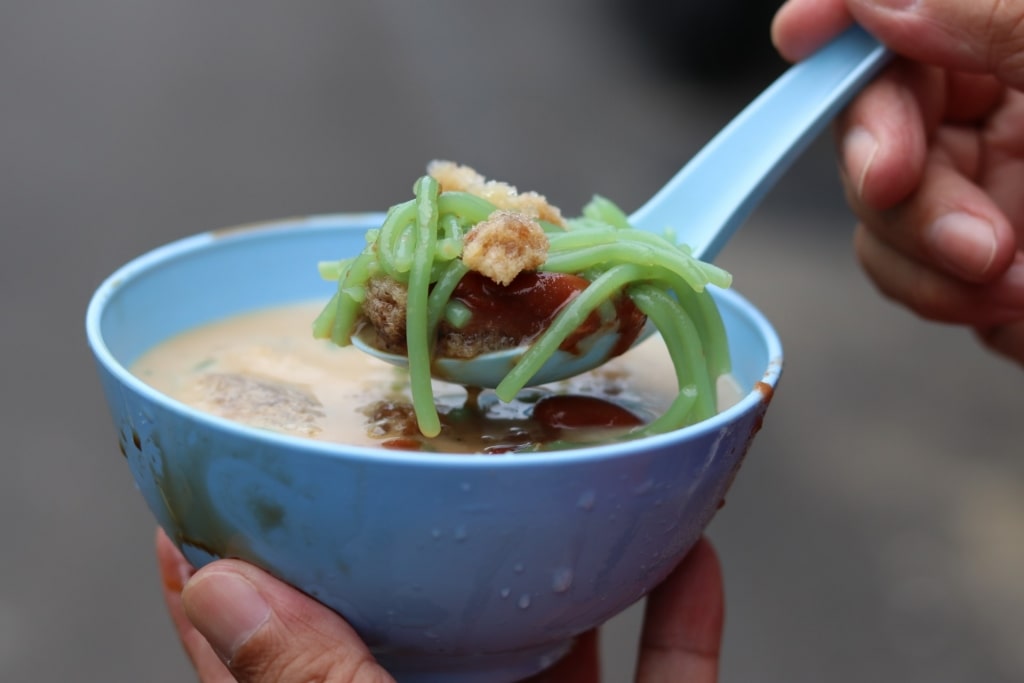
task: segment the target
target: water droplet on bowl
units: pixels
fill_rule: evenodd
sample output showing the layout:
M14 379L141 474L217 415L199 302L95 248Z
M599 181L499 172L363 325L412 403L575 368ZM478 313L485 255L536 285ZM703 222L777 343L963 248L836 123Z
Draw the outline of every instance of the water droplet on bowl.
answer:
M555 593L562 593L568 591L572 584L574 578L572 569L567 567L556 569L553 575L552 586Z
M464 525L459 525L454 531L454 536L455 540L460 542L465 541L468 537L468 531Z
M522 574L525 570L525 566L521 562L517 562L513 567L514 572L518 574Z
M509 597L511 590L511 589L507 587L500 589L500 594L501 598L505 599Z
M585 491L580 496L577 502L577 507L583 510L590 510L593 508L596 501L596 493L593 491Z
M518 600L517 604L520 609L526 609L530 606L531 602L531 595L523 593Z

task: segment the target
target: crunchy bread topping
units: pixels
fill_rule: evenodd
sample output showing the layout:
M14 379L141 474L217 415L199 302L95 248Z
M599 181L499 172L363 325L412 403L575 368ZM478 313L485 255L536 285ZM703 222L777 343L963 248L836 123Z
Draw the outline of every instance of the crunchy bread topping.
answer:
M558 208L550 204L544 196L532 191L520 193L515 187L504 182L488 180L471 167L444 160L434 160L427 165L427 172L441 185L441 191L461 191L470 193L487 200L500 209L506 209L520 213L528 217L549 222L565 228L566 223Z
M520 213L506 210L497 210L489 218L473 227L464 237L462 260L467 267L488 277L497 283L507 286L523 270L535 270L546 261L549 242L540 224Z

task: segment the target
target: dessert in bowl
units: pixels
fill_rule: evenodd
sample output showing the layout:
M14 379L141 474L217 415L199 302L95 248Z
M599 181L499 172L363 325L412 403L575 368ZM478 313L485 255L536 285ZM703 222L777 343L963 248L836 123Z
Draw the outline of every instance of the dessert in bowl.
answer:
M314 265L328 254L358 253L365 245L364 233L384 220L380 214L315 216L198 235L156 249L125 265L100 285L87 312L87 331L123 453L139 489L157 521L196 567L222 557L240 558L261 567L342 614L399 681L516 681L558 660L576 635L600 624L645 595L677 565L717 511L760 425L782 369L782 346L767 319L734 291L713 291L726 331L738 401L709 418L666 433L558 450L471 455L407 450L319 441L239 423L196 409L150 386L131 371L138 359L158 344L194 328L243 313L331 297L333 287L321 279Z

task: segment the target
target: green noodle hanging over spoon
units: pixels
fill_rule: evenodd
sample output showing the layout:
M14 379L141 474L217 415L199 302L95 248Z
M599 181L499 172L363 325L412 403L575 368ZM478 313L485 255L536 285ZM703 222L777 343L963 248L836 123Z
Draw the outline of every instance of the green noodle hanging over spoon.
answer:
M502 401L512 401L522 388L576 375L622 353L657 328L668 346L681 391L665 415L642 428L643 434L667 431L708 417L716 411L716 379L730 370L724 329L707 286L728 287L732 278L722 269L699 260L670 238L634 229L623 212L609 200L596 196L577 218L567 220L539 194L518 192L506 184L485 180L472 169L449 162L434 162L414 186L414 198L389 209L381 228L367 233L367 246L357 257L320 264L322 276L338 282L338 289L314 323L314 335L344 346L352 343L380 358L409 368L413 405L421 433L435 437L441 427L431 388L431 378L494 389ZM493 379L478 369L490 356L499 364L499 376Z
M664 415L631 434L638 435L668 431L706 418L715 408L715 379L728 370L727 346L709 286L729 286L730 275L708 263L736 230L783 173L832 118L891 58L890 53L860 27L853 26L806 60L790 68L732 120L642 207L628 217L608 200L596 196L579 218L566 221L537 194L516 192L506 184L486 182L470 168L436 162L415 185L415 199L391 208L380 230L369 233L367 248L354 259L321 265L324 276L338 281L338 291L315 323L315 334L343 345L351 343L391 363L409 367L415 412L420 431L429 437L441 429L431 390L432 375L468 386L493 387L501 401L511 401L523 387L573 376L598 366L656 329L663 335L675 368L680 393ZM523 303L515 315L497 315L482 304L492 300ZM503 330L509 318L541 321L537 328ZM663 230L677 228L692 248L678 244Z

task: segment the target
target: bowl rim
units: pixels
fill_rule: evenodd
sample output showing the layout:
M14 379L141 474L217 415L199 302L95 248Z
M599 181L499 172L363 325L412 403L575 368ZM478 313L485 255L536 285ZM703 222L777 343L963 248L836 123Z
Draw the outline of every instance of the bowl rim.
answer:
M528 467L621 457L639 450L657 450L687 439L726 428L738 415L757 409L757 404L767 402L777 386L783 366L783 349L778 333L764 314L748 300L733 289L715 289L714 296L731 306L760 332L767 347L769 364L759 381L733 405L705 420L670 432L619 442L552 451L526 452L486 455L438 452L425 453L334 443L262 430L198 410L153 388L137 377L114 356L104 339L101 322L106 307L120 289L153 268L203 249L212 244L288 232L311 231L331 232L343 229L362 228L381 222L385 214L377 212L323 214L250 223L198 233L166 243L131 259L105 278L90 297L85 316L86 337L97 363L112 375L120 385L163 409L240 439L266 443L320 457L352 459L404 466L449 467L473 470L483 468Z

